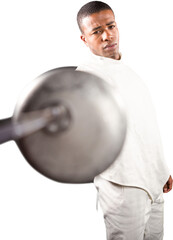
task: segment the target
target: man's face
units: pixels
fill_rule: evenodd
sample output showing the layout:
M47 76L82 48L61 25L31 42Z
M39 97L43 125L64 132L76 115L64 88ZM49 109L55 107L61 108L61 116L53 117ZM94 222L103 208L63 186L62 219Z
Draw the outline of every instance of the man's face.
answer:
M114 15L112 11L110 10L104 10L97 13L95 13L89 16L84 18L82 22L82 28L83 32L81 36L81 38L94 54L97 55L115 59L119 59L119 34Z

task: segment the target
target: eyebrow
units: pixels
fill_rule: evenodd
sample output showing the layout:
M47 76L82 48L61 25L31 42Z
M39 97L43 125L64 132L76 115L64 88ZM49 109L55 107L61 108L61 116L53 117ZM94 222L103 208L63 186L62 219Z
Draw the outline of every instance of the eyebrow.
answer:
M92 31L95 31L101 28L101 26L99 26L97 27L92 29ZM116 22L114 21L112 21L106 24L108 26Z
M108 23L105 25L110 25L116 22L114 21L112 21Z

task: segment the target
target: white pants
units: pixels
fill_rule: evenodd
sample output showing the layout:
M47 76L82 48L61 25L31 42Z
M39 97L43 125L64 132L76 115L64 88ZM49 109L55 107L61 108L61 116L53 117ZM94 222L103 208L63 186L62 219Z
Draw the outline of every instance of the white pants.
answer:
M94 181L96 187L98 191L99 202L103 212L106 228L107 240L163 240L163 211L164 203L162 193L160 196L155 202L152 202L147 192L142 189L134 187L128 187L115 184L104 179L99 176L97 176Z

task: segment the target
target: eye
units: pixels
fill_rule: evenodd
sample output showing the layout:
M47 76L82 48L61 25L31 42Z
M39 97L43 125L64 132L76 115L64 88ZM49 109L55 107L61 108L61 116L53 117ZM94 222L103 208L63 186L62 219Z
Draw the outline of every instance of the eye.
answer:
M101 32L101 30L98 30L92 33L95 35L102 33Z
M115 28L115 25L111 25L107 28L111 29Z

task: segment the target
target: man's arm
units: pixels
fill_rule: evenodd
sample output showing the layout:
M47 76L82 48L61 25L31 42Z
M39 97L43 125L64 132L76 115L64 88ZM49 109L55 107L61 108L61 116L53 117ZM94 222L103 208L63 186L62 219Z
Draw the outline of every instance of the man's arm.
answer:
M172 186L173 180L171 176L170 176L168 180L164 186L163 188L163 192L166 193L167 193L172 190Z

